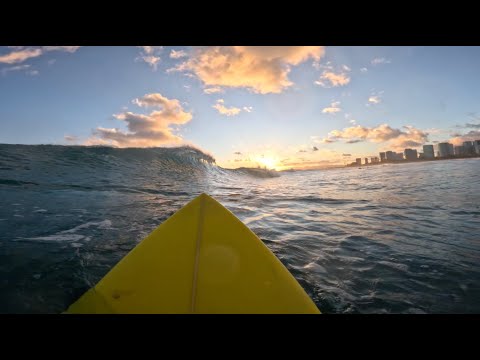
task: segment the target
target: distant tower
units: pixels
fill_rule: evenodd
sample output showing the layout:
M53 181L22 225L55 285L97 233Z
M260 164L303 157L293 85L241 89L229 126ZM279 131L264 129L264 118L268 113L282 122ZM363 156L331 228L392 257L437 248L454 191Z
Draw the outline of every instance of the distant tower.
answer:
M361 158L356 158L356 165L361 166Z
M464 151L465 155L474 155L475 153L475 151L474 142L470 141L466 141L464 142L463 143Z
M435 157L434 153L434 149L433 145L423 145L423 150L424 158L427 159L432 159Z
M439 143L438 146L439 157L443 158L444 157L448 157L450 154L450 145L452 144L446 143ZM452 146L452 156L453 154L453 144Z
M386 156L385 152L381 152L379 153L380 157L380 161L383 162L386 160Z
M408 160L417 160L418 156L417 154L417 150L411 149L405 149L404 151L405 155L405 159Z
M366 156L364 160L365 160L365 165L368 165L369 161L368 163L368 159Z
M390 160L395 160L395 153L391 151L388 151L384 154L386 154L386 160L392 161Z
M465 155L465 150L464 146L455 146L454 149L454 155L457 156L461 156Z
M480 140L477 140L473 141L475 151L477 155L480 155Z

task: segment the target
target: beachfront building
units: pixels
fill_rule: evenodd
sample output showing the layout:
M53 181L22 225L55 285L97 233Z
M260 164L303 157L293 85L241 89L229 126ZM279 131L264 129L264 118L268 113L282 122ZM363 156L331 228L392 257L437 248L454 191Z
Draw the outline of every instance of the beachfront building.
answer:
M433 159L435 156L434 152L434 148L433 145L423 145L423 150L424 158L427 159Z
M450 156L450 146L448 146L452 144L446 143L439 143L438 146L438 154L440 158L442 158ZM452 154L453 156L453 152L452 150Z
M417 154L417 150L413 149L405 149L404 152L406 161L407 160L417 160L418 156Z
M400 160L404 160L404 158L403 153L396 153L395 156L395 160L400 161Z
M361 166L361 158L356 158L356 165Z
M391 151L386 151L386 160L391 161L395 160L395 153Z
M454 155L457 156L461 156L465 155L465 150L464 146L454 146Z
M480 155L480 140L477 140L473 141L474 148L477 155Z
M383 162L386 160L386 156L385 152L381 152L379 153L380 157L380 161Z
M475 155L476 150L475 152L474 142L470 141L465 141L464 143L463 141L464 153L466 155Z

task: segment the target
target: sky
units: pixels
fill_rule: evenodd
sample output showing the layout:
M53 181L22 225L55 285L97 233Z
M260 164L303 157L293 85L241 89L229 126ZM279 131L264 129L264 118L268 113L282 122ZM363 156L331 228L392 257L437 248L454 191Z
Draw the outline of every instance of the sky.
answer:
M317 168L346 164L358 157L378 156L379 151L391 150L400 152L407 148L421 149L422 145L445 141L457 144L467 140L480 140L480 47L415 47L233 46L187 47L145 46L96 47L64 46L1 46L0 51L0 143L26 144L107 145L122 147L139 147L191 145L211 154L221 167L262 166L279 170Z

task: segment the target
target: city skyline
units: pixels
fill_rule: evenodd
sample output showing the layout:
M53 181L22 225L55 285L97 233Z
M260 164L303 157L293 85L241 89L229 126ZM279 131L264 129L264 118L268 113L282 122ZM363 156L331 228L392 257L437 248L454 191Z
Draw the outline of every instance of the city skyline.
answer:
M106 144L121 147L169 146L192 145L214 156L218 164L225 167L266 167L280 170L292 168L303 169L342 165L352 153L363 159L388 150L398 152L408 148L420 150L423 144L448 141L455 147L467 140L480 140L480 111L477 106L480 51L480 47L247 47L175 47L145 46L141 47L12 46L0 47L1 143L84 145Z

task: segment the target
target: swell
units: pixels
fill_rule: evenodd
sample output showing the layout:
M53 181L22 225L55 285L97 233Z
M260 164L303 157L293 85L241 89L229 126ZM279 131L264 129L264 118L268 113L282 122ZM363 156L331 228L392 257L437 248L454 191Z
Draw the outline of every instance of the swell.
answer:
M130 172L140 177L153 175L157 176L172 177L180 176L187 179L191 176L206 174L218 176L247 176L261 178L278 176L277 172L260 169L224 169L217 165L213 156L193 147L185 146L170 148L117 148L102 146L72 146L50 145L20 145L0 144L0 171L7 173L14 172L15 176L1 176L0 185L14 186L29 185L39 185L25 180L25 178L48 179L62 178L66 175L76 176L91 173L96 176L100 173L114 174L116 172L123 174Z

